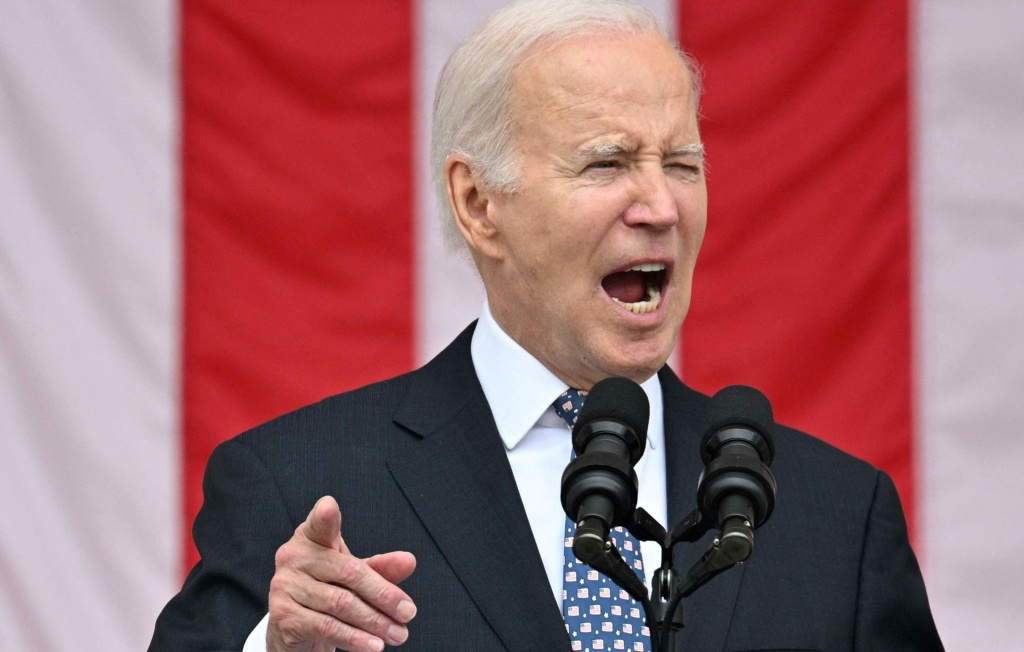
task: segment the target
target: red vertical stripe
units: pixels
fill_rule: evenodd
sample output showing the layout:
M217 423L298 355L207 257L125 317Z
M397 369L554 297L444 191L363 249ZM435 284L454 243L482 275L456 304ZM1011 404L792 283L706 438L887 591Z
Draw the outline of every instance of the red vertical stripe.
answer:
M788 2L683 0L679 14L681 42L703 65L706 86L702 132L709 154L709 226L695 283L693 308L685 326L683 356L687 381L708 392L738 381L758 386L772 398L779 421L805 429L891 472L912 516L912 421L908 167L908 10L905 2L888 0L792 0Z
M218 442L276 415L326 395L408 370L413 365L412 78L412 7L408 1L356 0L311 2L184 0L182 11L182 66L185 240L184 369L184 518L190 525L201 503L201 477L209 453ZM187 529L183 527L189 566L197 559Z

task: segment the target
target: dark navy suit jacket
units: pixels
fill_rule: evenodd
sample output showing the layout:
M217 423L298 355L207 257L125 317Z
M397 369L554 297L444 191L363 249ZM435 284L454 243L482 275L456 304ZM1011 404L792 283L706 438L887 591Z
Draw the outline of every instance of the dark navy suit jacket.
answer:
M417 571L402 585L419 607L403 651L544 652L570 650L570 643L548 582L506 454L469 356L472 325L435 359L416 372L327 399L281 417L220 445L209 460L204 482L204 504L192 531L202 559L158 618L150 650L171 652L237 650L265 613L275 554L322 495L334 495L342 509L342 534L354 554L362 556L393 550L410 550L418 559ZM747 563L723 573L684 601L686 624L677 641L680 651L797 650L941 650L917 563L909 545L904 518L894 486L884 473L808 435L779 427L773 469L779 487L775 513L755 535L755 550ZM709 398L688 388L666 367L659 373L664 397L668 511L673 524L695 508L695 491L702 464L698 452L699 430ZM677 567L685 571L706 549L711 533L702 542L677 546Z

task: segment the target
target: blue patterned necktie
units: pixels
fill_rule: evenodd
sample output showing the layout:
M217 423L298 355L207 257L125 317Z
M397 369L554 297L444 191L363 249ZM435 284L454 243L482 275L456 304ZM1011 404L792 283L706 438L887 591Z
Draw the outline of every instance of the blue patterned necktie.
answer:
M574 651L588 652L596 650L627 650L638 652L651 650L649 630L644 624L643 607L612 581L589 566L578 561L572 551L575 523L566 517L562 603L562 612ZM611 538L623 558L636 572L640 579L645 579L639 541L620 526L611 531ZM555 401L554 408L571 429L575 423L587 393L583 390L569 389Z

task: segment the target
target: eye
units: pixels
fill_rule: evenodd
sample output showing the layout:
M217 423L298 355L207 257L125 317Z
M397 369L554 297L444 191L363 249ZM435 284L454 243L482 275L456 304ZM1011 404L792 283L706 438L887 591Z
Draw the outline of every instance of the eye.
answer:
M617 177L623 165L621 161L614 159L602 159L588 162L583 170L583 174L596 179L609 179Z
M689 177L699 176L703 170L703 166L698 163L678 161L666 163L665 168L670 171Z

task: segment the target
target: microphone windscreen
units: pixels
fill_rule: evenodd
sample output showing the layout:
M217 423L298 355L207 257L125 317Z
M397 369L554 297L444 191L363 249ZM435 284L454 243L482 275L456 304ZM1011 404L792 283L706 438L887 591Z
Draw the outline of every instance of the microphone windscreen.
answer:
M598 419L612 419L623 423L630 427L641 437L645 438L649 421L650 409L649 401L645 392L637 383L623 377L610 377L596 383L588 394L574 428L575 435L584 425Z
M719 390L710 400L705 418L700 450L704 451L709 439L722 428L733 426L747 427L762 434L773 454L774 450L773 436L774 420L771 405L766 396L758 390L749 386L733 385Z

